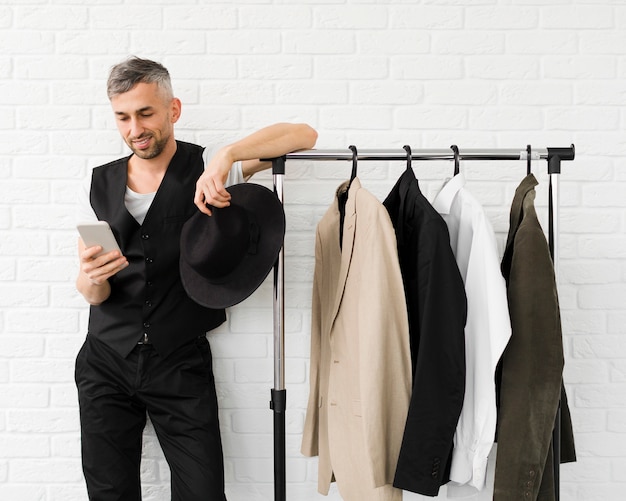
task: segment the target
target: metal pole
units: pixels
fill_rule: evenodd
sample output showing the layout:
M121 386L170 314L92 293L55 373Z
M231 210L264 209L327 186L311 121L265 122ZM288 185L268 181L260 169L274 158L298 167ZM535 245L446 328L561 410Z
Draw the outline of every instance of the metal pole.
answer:
M274 500L279 501L286 501L286 461L285 428L286 394L284 378L284 246L283 244L274 267L273 308L274 331L273 336L274 360L274 387L271 391L271 398L270 407L273 411L274 422ZM274 190L282 205L284 203L283 188L285 158L281 157L272 160Z
M558 293L559 273L559 227L560 205L560 160L557 156L554 160L552 157L549 161L549 245L552 258L555 277L555 284ZM556 414L552 438L553 467L554 477L555 501L560 501L560 468L561 434L561 402L559 401Z
M550 173L551 196L552 200L551 202L552 206L551 226L552 240L551 249L555 275L555 280L558 286L559 278L559 259L560 255L559 250L559 240L560 192L560 173Z
M275 268L274 283L275 288L274 297L274 358L277 363L274 368L274 388L280 390L284 389L284 245L280 250ZM274 187L278 198L283 204L283 174L274 174Z
M524 149L459 149L459 160L525 160L528 152ZM354 158L351 149L336 149L304 150L287 154L286 160L308 160L331 161L343 160L350 161ZM396 160L407 161L407 152L401 148L397 149L358 149L357 160L361 161L366 160L391 161ZM451 148L445 149L413 149L411 153L411 160L455 160L455 155ZM553 152L557 151L561 160L572 160L574 156L574 145L563 148L532 148L533 159L548 159Z
M558 294L559 276L559 225L560 201L559 182L561 177L560 173L550 174L550 182L552 190L552 260L554 267L554 278L555 284ZM554 421L554 429L552 433L552 449L554 469L554 497L555 501L559 501L561 498L561 401L556 409L556 417Z

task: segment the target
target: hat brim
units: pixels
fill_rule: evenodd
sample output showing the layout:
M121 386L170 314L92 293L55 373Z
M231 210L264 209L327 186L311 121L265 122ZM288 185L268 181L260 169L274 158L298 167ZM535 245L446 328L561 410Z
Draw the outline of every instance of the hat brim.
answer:
M181 248L180 271L182 283L189 297L197 303L208 308L218 309L232 306L246 299L262 284L274 265L284 241L285 229L285 216L282 204L273 191L261 185L253 183L242 183L226 188L231 195L231 206L237 205L253 215L260 230L256 253L245 254L238 266L231 273L216 280L210 280L201 275L190 266L183 257L182 247L195 236L190 233L193 218L208 218L203 223L212 224L211 217L198 211L184 224L181 234ZM226 208L212 210L230 210Z

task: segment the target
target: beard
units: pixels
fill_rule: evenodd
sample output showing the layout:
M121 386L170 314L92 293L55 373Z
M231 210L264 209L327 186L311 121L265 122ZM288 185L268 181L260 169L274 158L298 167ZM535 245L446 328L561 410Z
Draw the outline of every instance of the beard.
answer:
M137 138L126 140L127 144L136 156L143 159L152 159L160 155L163 151L168 141L169 137L158 137L151 133L143 134ZM150 146L145 149L140 149L134 146L134 141L145 138L151 138L152 140Z

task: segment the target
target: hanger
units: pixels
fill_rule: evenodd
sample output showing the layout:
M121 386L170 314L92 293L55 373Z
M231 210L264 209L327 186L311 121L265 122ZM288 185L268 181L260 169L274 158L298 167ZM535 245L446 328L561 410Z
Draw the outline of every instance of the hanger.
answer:
M349 148L352 152L353 153L352 158L352 170L350 180L348 186L348 190L352 182L357 176L357 170L358 156L357 149L355 145L350 145Z
M340 249L342 248L343 232L343 228L345 217L346 204L347 202L352 181L357 177L357 171L358 155L356 146L350 144L349 148L352 152L352 170L349 182L344 192L338 194L338 208L340 216L339 235L339 243Z
M403 148L407 153L407 159L406 170L408 170L412 168L412 151L410 145L404 145Z
M530 175L532 171L531 169L532 155L532 149L530 144L528 144L526 149L527 153L527 175Z
M452 150L454 154L454 175L455 175L459 174L460 170L460 157L459 150L457 145L451 145L450 147Z

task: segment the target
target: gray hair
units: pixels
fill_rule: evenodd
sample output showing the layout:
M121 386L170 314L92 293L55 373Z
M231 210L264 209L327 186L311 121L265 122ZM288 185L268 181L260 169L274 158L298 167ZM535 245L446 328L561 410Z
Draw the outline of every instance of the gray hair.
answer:
M112 67L109 76L107 84L107 93L109 100L115 96L130 91L137 83L156 83L159 88L165 92L167 98L173 98L173 93L170 76L168 71L164 66L157 62L133 56L125 61Z

